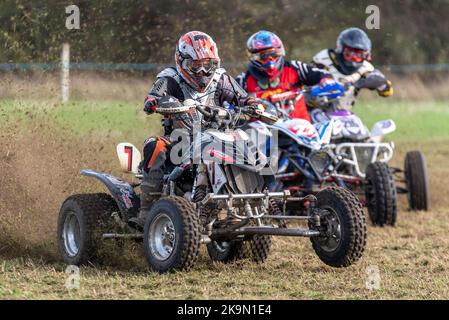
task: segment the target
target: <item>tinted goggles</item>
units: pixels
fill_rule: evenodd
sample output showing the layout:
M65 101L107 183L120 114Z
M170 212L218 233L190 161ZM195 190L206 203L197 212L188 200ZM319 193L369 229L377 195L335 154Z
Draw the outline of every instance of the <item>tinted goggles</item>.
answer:
M357 49L346 47L345 47L343 51L343 56L345 60L353 62L360 63L364 61L364 60L368 60L370 59L370 55L368 51Z
M272 60L276 61L277 60L284 55L283 50L281 49L270 49L272 50L268 50L251 54L251 60L254 61L258 61L262 62L265 61Z

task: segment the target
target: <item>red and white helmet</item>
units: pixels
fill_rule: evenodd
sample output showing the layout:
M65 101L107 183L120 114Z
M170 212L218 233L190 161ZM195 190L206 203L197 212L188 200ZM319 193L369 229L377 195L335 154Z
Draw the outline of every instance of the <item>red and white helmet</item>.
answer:
M220 66L220 60L217 47L213 39L205 33L198 31L192 31L183 35L179 40L176 47L175 58L177 70L186 82L198 91L203 92L208 86L215 72Z

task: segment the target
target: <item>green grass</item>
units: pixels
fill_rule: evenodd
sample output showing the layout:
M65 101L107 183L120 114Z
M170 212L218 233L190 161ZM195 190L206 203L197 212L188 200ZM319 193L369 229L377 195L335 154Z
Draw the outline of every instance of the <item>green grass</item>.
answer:
M70 132L76 136L94 136L126 139L139 145L150 135L161 133L161 128L160 117L157 115L148 116L142 110L142 105L138 103L126 102L94 101L73 101L63 105L58 103L50 102L39 102L19 100L0 101L0 125L8 123L11 124L15 122L32 126L37 118L49 126L58 129L63 129Z
M6 101L0 102L0 123L7 121L16 121L18 117L26 118L31 116L42 117L57 127L68 129L78 135L92 134L120 136L132 139L141 138L149 134L157 134L160 130L159 115L148 116L143 113L141 103L98 101L93 102L83 101L77 101L62 105L53 103L29 102L23 101ZM386 119L392 119L396 122L397 130L387 138L396 141L421 140L439 140L449 137L449 103L444 101L436 102L411 102L383 99L360 101L353 110L360 116L369 129L375 122Z
M137 104L129 103L99 102L91 103L83 101L81 102L76 102L61 106L57 108L51 118L58 126L67 126L75 132L83 134L94 132L102 132L112 130L123 132L130 132L136 130L145 130L158 131L160 127L155 127L160 124L156 121L154 121L157 116L148 117L142 110L142 106Z
M388 139L397 141L424 140L439 140L449 137L449 102L445 101L418 102L408 101L399 101L384 99L380 100L372 100L359 103L353 110L357 114L361 117L367 127L370 129L375 122L387 119L393 119L397 127L396 131L388 136Z

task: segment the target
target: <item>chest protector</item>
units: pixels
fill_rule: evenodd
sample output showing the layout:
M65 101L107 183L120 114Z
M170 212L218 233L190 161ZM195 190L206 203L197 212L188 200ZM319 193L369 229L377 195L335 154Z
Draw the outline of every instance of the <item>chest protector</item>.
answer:
M256 78L250 74L247 75L245 83L245 89L250 95L267 100L273 103L278 103L273 100L275 96L279 96L280 94L292 91L298 91L302 89L298 72L294 67L285 65L279 77L269 84L261 84ZM279 107L289 111L289 104L293 103L293 110L289 112L290 117L304 119L310 121L303 95L281 101Z
M374 70L373 66L369 61L364 61L361 67L355 72L351 74L347 75L344 74L339 71L335 64L337 60L336 61L336 57L332 57L332 55L336 54L326 48L318 53L313 57L313 62L320 65L323 65L326 70L333 76L336 81L343 85L348 82L354 83ZM354 86L348 86L344 94L338 101L338 108L341 109L350 110L354 103L355 105L357 92Z
M203 92L199 92L186 83L179 74L175 68L166 68L158 74L156 78L168 77L174 79L178 84L183 94L184 100L191 99L198 101L203 105L209 105L216 106L217 102L215 98L219 80L226 71L222 68L217 69L208 86ZM164 127L170 127L170 131L173 129L192 129L194 122L202 119L202 115L196 110L172 115L165 120Z

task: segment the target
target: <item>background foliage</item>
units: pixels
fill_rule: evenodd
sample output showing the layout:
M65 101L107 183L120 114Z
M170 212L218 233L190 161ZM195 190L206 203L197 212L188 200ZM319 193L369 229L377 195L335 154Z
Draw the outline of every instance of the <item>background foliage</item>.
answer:
M247 38L258 29L267 29L278 33L285 43L288 55L292 58L308 60L316 52L325 47L333 47L338 33L344 28L351 26L364 27L366 18L365 7L370 4L377 4L381 11L381 29L368 32L374 43L374 58L380 64L412 64L441 63L449 61L449 53L446 49L449 38L447 19L449 12L449 0L420 1L416 0L390 1L385 0L367 1L358 0L350 1L312 1L276 0L268 1L244 0L217 0L213 1L171 0L130 1L126 0L101 0L97 1L81 0L64 1L2 0L0 4L0 62L50 62L59 60L61 43L67 41L72 44L72 62L145 62L168 63L172 61L174 45L180 35L187 31L196 29L207 32L216 39L224 61L243 61L246 56L244 48ZM71 4L78 4L81 14L81 30L67 30L65 26L65 7Z

